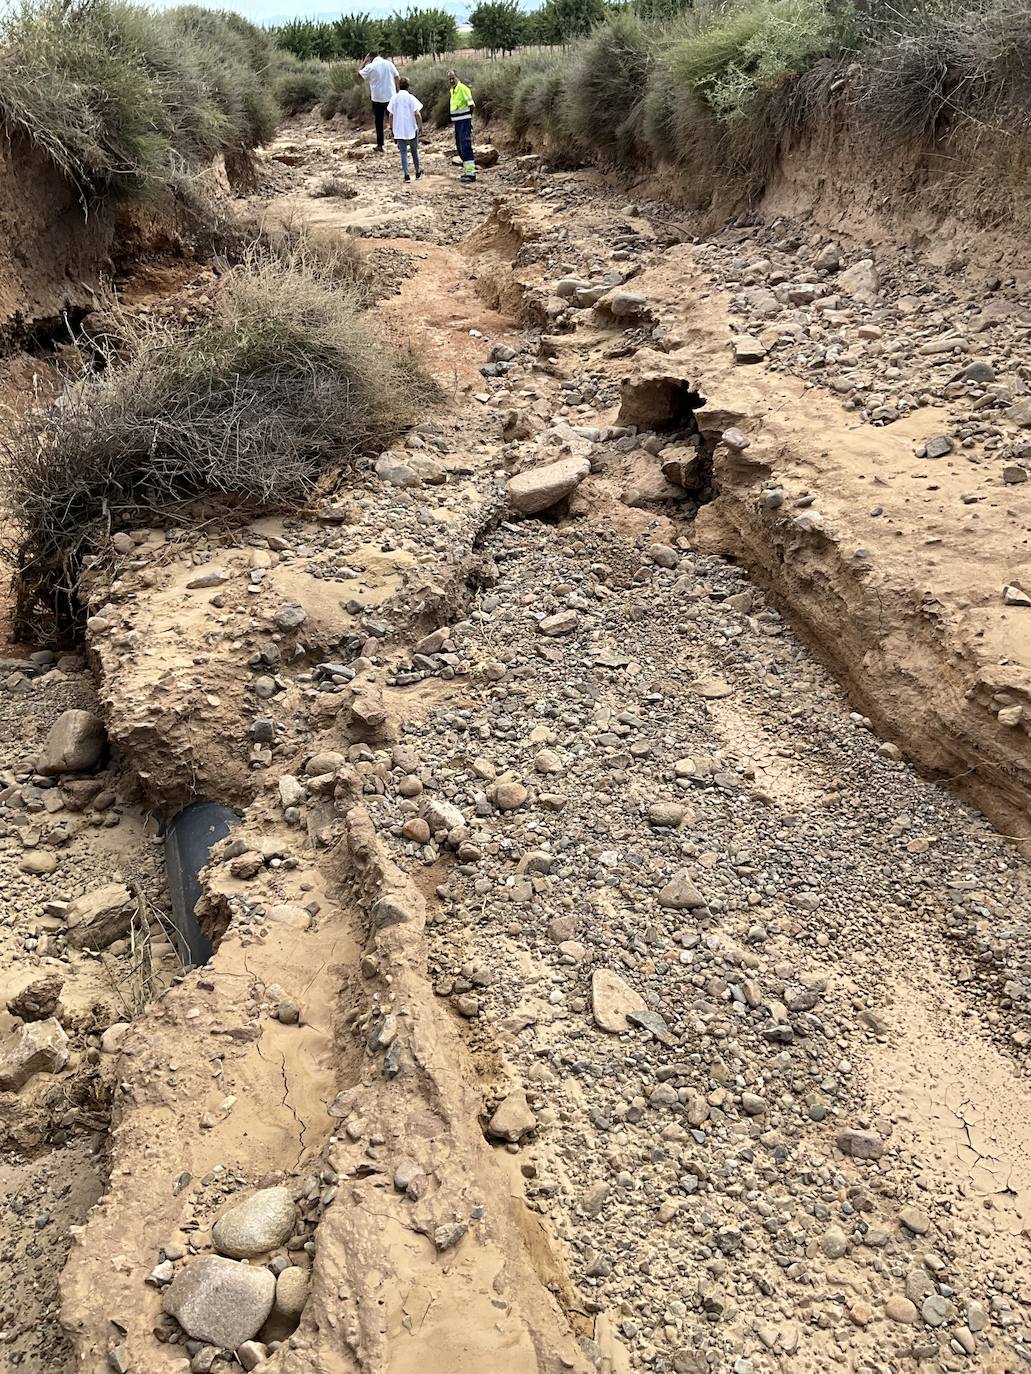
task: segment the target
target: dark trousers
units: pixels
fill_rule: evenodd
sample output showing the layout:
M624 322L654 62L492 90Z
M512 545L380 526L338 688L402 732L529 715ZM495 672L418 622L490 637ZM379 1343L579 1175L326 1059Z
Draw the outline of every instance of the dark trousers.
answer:
M454 127L457 149L458 153L466 167L474 163L474 156L472 126L472 120L455 121Z
M384 125L388 102L381 102L373 100L372 102L374 115L377 145L380 149L384 149Z

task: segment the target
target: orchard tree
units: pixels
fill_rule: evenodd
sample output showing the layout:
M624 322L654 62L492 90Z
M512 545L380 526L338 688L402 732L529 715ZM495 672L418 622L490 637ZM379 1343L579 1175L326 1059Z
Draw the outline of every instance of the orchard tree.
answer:
M333 25L337 36L338 56L359 61L371 52L379 50L382 44L382 25L366 13L356 13L341 16Z
M498 52L511 53L526 40L528 28L525 16L521 13L519 0L482 0L470 14L474 46L486 49L493 58Z

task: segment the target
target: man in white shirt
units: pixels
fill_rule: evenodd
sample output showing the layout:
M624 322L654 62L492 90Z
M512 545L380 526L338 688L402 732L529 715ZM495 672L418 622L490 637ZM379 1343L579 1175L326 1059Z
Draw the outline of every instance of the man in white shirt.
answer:
M391 61L377 53L367 54L359 69L359 74L369 85L375 120L377 151L384 152L384 123L387 106L398 88L399 72Z
M423 105L410 93L408 79L401 77L398 81L398 89L389 102L387 109L391 119L393 136L400 151L404 182L411 181L408 169L408 154L412 154L416 179L422 178L418 147L418 136L421 131L423 122L421 112Z

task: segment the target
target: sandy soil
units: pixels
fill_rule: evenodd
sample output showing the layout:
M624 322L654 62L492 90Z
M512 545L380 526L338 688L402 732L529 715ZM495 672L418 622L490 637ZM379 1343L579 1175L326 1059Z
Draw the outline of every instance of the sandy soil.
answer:
M283 1183L294 1198L293 1234L251 1258L310 1278L300 1324L254 1326L269 1371L644 1372L1019 1368L1027 1350L1026 1226L1031 1207L1026 1069L1031 874L1015 848L909 764L953 773L991 816L1023 821L1026 733L1000 724L998 711L1025 699L1031 644L1021 611L999 608L1001 583L1021 578L1028 486L1002 488L992 449L956 450L932 470L913 451L951 421L936 401L874 428L788 359L742 368L728 347L741 326L729 258L776 251L763 240L692 244L683 223L586 173L547 175L534 160L508 159L470 190L450 181L445 143L431 149L424 181L408 186L354 134L302 123L274 143L249 209L400 256L407 268L375 310L425 357L448 398L397 450L434 466L432 481L401 489L364 467L351 476L343 525L297 516L146 541L94 580L90 659L126 789L119 849L83 833L64 876L112 868L149 841L143 803L169 808L198 793L233 801L243 820L206 869L201 916L218 950L135 1015L116 1056L99 1053L101 964L70 960L69 1000L93 1018L68 1069L16 1094L0 1177L20 1200L4 1245L18 1260L0 1293L2 1331L28 1370L172 1370L219 1355L161 1313L167 1283L216 1250L211 1224L241 1197ZM626 386L650 373L703 390L700 483L673 485L659 467L670 437L622 432ZM564 455L589 469L566 506L520 521L503 496L509 477ZM100 1116L56 1141L15 1139L53 1083L63 1088L95 1069ZM641 298L624 320L555 295L563 277L601 283L609 271ZM41 961L19 888L3 976L20 989ZM614 975L628 1000L614 1023L602 1009L596 975ZM338 201L310 194L326 172L350 177L357 195ZM185 284L173 274L129 287L141 304ZM299 630L277 631L277 609L298 601L308 614ZM832 667L848 698L778 613L778 605ZM49 722L49 687L33 695L37 731ZM186 585L212 567L226 573L217 589ZM700 894L666 902L671 881Z

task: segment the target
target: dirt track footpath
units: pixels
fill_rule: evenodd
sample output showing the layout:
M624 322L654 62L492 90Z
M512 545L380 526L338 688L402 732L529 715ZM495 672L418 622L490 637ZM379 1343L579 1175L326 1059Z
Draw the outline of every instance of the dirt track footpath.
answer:
M1009 1154L1009 1177L978 1175L970 1155L950 1154L943 1121L916 1117L902 1073L934 1089L948 1043L978 1045L961 1097L974 1128L1001 1097L1000 1118L1028 1124L1011 1035L1027 1018L1010 1012L994 1027L955 940L956 926L979 911L1004 913L1015 936L1031 917L1026 868L971 812L920 780L877 741L737 568L641 537L635 546L582 521L557 529L529 521L501 531L490 546L497 579L453 637L479 666L469 693L408 730L422 793L394 799L381 822L395 833L409 816L457 807L456 863L443 877L431 955L436 989L468 1023L472 1042L489 1062L496 1035L514 1076L485 1107L485 1121L508 1088L524 1092L530 1113L517 1118L510 1144L532 1206L549 1219L588 1311L614 1308L635 1370L806 1369L936 1360L940 1368L1013 1368L1022 1333L1026 1139L996 1139L984 1153ZM565 613L569 633L548 634L549 621Z

